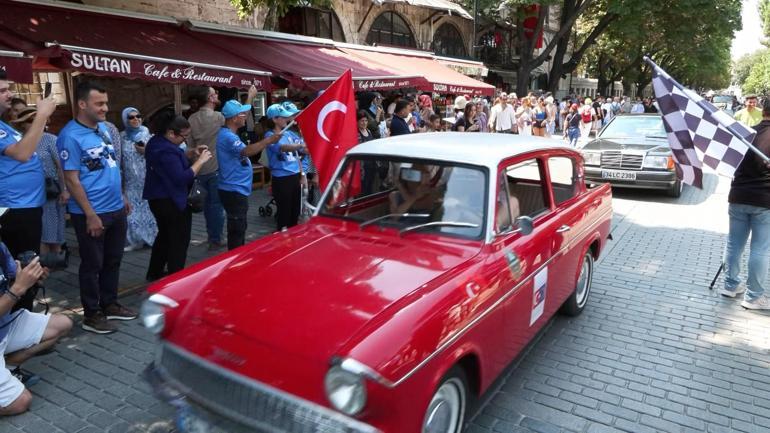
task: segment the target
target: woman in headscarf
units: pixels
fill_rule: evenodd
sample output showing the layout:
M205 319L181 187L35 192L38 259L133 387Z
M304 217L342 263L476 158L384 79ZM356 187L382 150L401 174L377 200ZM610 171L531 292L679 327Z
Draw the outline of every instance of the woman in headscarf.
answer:
M142 116L137 108L127 107L122 112L122 119L125 130L121 132L122 148L122 174L125 178L125 192L131 207L131 212L128 216L128 226L125 250L132 251L154 243L157 233L156 221L151 212L147 201L142 198L146 174L145 147L151 136L148 128L142 125Z

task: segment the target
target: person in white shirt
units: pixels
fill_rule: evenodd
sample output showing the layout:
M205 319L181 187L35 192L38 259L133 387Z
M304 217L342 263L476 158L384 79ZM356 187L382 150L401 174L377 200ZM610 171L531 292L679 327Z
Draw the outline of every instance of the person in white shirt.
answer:
M489 124L490 130L497 132L509 133L513 133L513 128L516 122L516 116L513 107L508 102L508 96L504 93L500 95L500 104L494 107L490 114Z
M608 97L601 106L601 109L605 112L604 117L602 121L601 127L604 127L614 115L612 112L612 99Z
M644 106L642 102L641 98L637 98L636 102L634 104L631 109L631 113L635 114L639 114L644 113Z

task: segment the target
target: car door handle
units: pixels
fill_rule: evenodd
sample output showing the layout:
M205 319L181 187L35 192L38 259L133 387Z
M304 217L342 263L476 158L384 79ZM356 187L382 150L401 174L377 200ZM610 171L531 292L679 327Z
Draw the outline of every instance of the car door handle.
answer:
M568 231L572 228L571 227L567 225L563 225L555 231L558 233L563 233Z

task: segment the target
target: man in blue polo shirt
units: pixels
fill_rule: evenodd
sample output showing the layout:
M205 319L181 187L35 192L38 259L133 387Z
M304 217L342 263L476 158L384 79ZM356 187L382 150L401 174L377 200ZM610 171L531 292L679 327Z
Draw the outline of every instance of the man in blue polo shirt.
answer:
M108 97L105 89L97 84L85 81L76 87L76 99L79 110L76 118L72 120L61 130L57 143L67 186L71 196L68 207L78 241L81 260L79 275L81 301L84 309L83 330L104 334L115 332L117 328L107 320L131 320L137 317L135 312L117 303L117 292L120 266L126 239L128 205L122 192L120 168L108 129L104 123L108 109Z
M0 120L0 207L10 208L0 219L0 235L14 258L24 251L34 251L39 253L42 233L42 207L45 201L44 173L41 161L36 151L49 117L54 112L56 105L52 97L38 100L36 107L37 113L25 136ZM11 109L13 94L4 72L0 70L0 116ZM34 290L16 306L31 309L34 302Z
M249 158L264 150L267 146L280 140L281 133L254 143L244 144L236 132L246 124L246 114L250 112L252 106L240 104L237 100L230 100L223 105L222 113L225 119L225 124L218 133L216 147L217 159L219 163L219 181L218 186L220 199L226 212L227 225L228 251L241 246L245 243L245 234L247 226L248 198L251 192L253 171L251 162ZM249 95L248 100L253 100L253 95Z

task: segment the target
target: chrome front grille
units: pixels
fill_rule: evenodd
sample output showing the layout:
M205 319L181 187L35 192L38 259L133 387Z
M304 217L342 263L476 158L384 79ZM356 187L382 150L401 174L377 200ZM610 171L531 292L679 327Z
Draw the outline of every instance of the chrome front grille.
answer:
M609 169L637 170L641 170L643 162L644 156L640 154L634 154L617 151L605 151L601 153L601 167Z
M379 433L378 429L324 407L229 371L208 362L176 346L166 344L162 346L157 364L165 379L196 403L200 404L210 412L223 417L225 425L231 425L232 420L246 427L243 431L259 430L272 433ZM231 426L223 430L231 432L236 430Z

